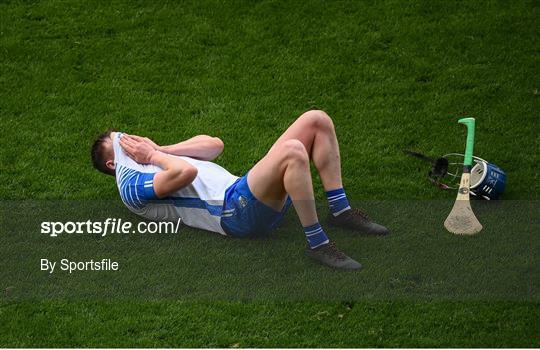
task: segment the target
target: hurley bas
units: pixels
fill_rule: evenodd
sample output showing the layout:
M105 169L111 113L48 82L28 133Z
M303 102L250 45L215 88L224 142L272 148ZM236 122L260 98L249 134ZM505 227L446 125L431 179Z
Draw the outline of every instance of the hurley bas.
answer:
M119 263L110 259L94 260L92 259L88 261L71 261L68 259L61 259L59 263L59 267L61 271L65 271L70 274L76 271L119 271ZM40 267L41 271L47 271L51 274L55 271L58 262L42 258L40 262Z

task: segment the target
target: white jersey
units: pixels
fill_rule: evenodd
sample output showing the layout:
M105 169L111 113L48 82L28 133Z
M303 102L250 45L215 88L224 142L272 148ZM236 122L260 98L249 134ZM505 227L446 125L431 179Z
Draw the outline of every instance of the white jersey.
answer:
M194 181L189 185L164 198L157 198L153 188L153 181L155 174L163 170L158 166L147 164L140 164L136 162L125 153L119 143L122 133L117 132L113 140L114 158L116 169L116 182L123 202L131 211L149 220L162 221L177 221L179 217L184 224L193 227L225 234L220 224L223 201L226 189L239 178L213 162L199 160L188 157L168 155L172 157L177 157L189 163L198 169L198 174Z

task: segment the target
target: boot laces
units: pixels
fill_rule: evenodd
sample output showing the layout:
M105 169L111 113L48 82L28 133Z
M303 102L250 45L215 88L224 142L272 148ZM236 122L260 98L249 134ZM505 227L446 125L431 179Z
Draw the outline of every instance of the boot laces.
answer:
M326 245L326 253L331 256L338 260L344 260L346 257L346 255L338 249L333 241L332 241Z
M356 218L360 217L361 218L365 221L370 222L372 221L370 217L365 213L359 209L357 208L352 208L352 213L355 215L352 217Z

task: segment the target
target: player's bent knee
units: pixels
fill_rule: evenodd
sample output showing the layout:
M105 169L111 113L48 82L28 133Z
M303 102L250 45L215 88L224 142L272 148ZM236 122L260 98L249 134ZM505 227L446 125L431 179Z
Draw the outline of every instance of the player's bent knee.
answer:
M321 110L311 110L303 114L308 120L311 127L321 130L329 130L334 128L333 122L330 116L325 112Z
M300 140L296 139L289 139L285 141L284 141L282 145L282 148L286 151L291 151L303 153L307 153L306 149L304 145Z
M304 145L300 140L295 139L291 139L286 141L282 144L282 148L283 154L287 159L296 161L309 162L309 156L307 151Z

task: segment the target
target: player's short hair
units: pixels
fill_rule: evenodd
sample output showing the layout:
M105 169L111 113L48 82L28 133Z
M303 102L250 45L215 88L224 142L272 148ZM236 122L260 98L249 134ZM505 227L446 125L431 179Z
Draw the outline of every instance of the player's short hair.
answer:
M114 176L115 174L114 170L111 169L106 166L105 149L104 145L110 137L112 132L117 131L114 129L108 129L107 131L99 135L93 144L91 150L91 155L92 161L94 168L101 172L105 173L105 174Z

